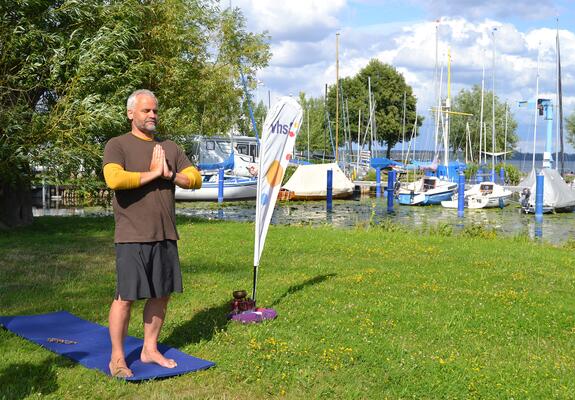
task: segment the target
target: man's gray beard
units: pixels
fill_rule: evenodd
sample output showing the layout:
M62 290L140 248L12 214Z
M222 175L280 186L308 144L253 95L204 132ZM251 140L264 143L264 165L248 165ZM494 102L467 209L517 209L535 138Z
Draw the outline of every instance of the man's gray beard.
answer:
M157 132L156 126L155 124L153 129L150 129L146 128L146 124L145 123L141 125L143 126L138 126L138 130L139 129L143 132L149 134L156 134Z

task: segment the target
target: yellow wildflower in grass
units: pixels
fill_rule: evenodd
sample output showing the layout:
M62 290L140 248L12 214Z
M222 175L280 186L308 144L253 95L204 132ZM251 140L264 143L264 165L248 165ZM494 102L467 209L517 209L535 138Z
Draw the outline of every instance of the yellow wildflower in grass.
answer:
M249 345L252 350L259 350L261 349L261 345L258 342L256 338L251 338L249 344Z

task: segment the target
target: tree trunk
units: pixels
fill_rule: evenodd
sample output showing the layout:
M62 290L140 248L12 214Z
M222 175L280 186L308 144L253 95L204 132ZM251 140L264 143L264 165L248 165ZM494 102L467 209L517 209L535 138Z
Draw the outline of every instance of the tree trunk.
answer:
M32 209L32 200L31 191L28 184L11 185L0 182L0 229L6 229L31 224L33 220Z

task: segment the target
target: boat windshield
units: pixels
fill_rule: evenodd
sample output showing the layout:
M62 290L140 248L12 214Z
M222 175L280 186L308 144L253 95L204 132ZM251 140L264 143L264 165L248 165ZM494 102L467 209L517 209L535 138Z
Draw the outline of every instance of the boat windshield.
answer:
M493 185L487 184L482 184L480 187L480 192L483 194L491 194L493 191Z
M424 192L426 190L434 189L435 187L435 180L431 179L424 179L423 184L423 188Z

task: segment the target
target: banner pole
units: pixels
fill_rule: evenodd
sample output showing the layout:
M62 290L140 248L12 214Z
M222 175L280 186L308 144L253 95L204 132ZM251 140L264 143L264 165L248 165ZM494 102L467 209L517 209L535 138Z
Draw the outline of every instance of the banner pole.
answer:
M256 303L256 296L257 278L258 266L254 264L253 286L252 300L254 301L254 307Z

